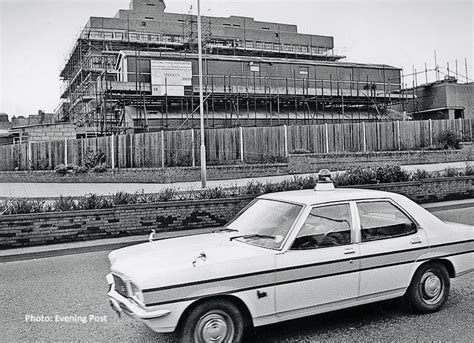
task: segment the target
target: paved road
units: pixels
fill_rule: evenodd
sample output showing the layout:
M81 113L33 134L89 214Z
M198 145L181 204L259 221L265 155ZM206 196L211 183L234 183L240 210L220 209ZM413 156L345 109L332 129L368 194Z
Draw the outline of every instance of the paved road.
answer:
M167 188L172 187L182 190L196 189L200 189L202 183L198 182L182 182L178 183L167 184L147 183L80 183L76 184L72 183L0 183L0 199L7 199L13 197L38 198L52 198L62 196L80 196L92 193L97 194L113 194L120 191L132 193L143 190L147 193L155 193ZM283 175L279 176L275 176L255 178L249 178L226 180L212 180L208 181L208 187L216 187L220 186L224 187L243 186L249 182L254 180L262 182L278 182L295 176L293 175ZM436 171L441 171L448 167L463 169L466 167L466 162L457 162L453 163L447 163L403 166L402 168L409 171L413 171L420 168L431 172ZM300 174L301 177L313 174ZM474 164L474 160L470 163Z
M156 334L144 326L126 317L122 319L117 318L108 305L105 295L107 288L104 276L108 273L107 251L14 262L0 264L0 302L3 308L0 313L1 340L6 342L33 340L46 341L59 340L142 342L150 341L169 342L174 340L173 336ZM474 342L474 313L473 304L474 275L470 274L452 281L451 295L443 310L435 314L423 315L408 314L398 301L389 301L288 322L257 329L249 341L256 342L350 341L441 341ZM456 218L465 223L472 223L472 216L469 211L459 210L453 210L436 213L443 219ZM46 318L51 316L51 322L32 321L31 316L37 317L42 315ZM56 321L56 315L63 320L69 319L70 322ZM84 324L80 321L84 317Z

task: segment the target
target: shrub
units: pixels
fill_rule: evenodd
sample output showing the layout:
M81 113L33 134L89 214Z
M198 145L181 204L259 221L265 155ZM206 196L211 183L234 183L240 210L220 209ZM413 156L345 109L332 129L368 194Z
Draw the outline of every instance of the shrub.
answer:
M97 166L105 163L106 161L106 157L105 153L100 150L96 151L95 151L90 148L88 148L82 160L82 166L89 170Z
M470 176L474 175L474 170L473 166L469 163L466 163L465 174L466 176Z
M244 194L251 195L258 195L263 193L264 187L262 183L258 181L249 181L245 187L244 185Z
M408 172L407 172L397 165L394 166L390 165L381 166L377 167L375 171L376 173L376 177L377 183L382 183L401 182L408 181L410 176Z
M282 163L286 163L288 162L288 158L283 156L278 155L266 154L262 154L257 156L251 157L248 160L249 163L258 164L269 164Z
M83 174L88 172L86 171L88 171L86 167L82 166L78 166L76 170L75 169L76 174Z
M453 177L460 176L460 171L453 167L446 167L443 171L443 176L448 177Z
M333 179L335 184L339 186L353 185L362 184L372 184L377 183L377 173L370 167L365 167L357 166L351 168L345 172L337 174Z
M85 210L98 209L112 208L113 204L112 200L104 196L100 196L95 194L87 194L86 196L82 197L79 198L77 202L77 209Z
M171 201L176 199L177 197L177 190L173 188L167 188L156 194L157 195L156 200L159 202Z
M33 199L17 198L19 199L13 199L9 200L4 204L2 214L8 215L11 214L21 214L36 213L45 212L45 201L41 201Z
M68 172L68 168L67 166L63 164L60 164L56 166L55 169L54 169L57 174L64 175Z
M72 211L78 209L78 207L74 198L69 196L65 197L61 196L57 199L56 199L52 205L52 208L56 211L62 212L67 211Z
M460 149L460 139L456 133L454 131L450 130L445 130L440 133L437 138L438 143L442 148L443 149Z
M209 188L203 190L195 193L196 197L196 199L212 199L227 198L228 196L226 191L227 190L220 186L219 187Z
M308 150L302 149L296 149L292 151L291 150L291 154L309 154L312 153Z
M415 181L419 181L420 180L429 178L430 176L429 172L424 169L415 169L417 170L413 172L411 176L411 179Z
M103 173L107 171L107 165L105 164L101 164L94 166L91 170L91 172L98 173Z
M112 197L112 201L114 205L123 205L130 204L134 202L134 199L133 194L128 193L120 191L120 192L115 193Z

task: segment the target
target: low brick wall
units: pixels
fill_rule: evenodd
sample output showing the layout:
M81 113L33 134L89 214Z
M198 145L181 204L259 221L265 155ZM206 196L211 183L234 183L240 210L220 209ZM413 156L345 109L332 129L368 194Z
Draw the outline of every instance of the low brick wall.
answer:
M0 172L0 183L161 183L171 183L196 181L200 180L200 167L171 167L169 168L151 168L129 169L116 169L101 173L72 174L62 175L58 174L53 171L4 171ZM287 163L280 164L254 164L219 166L213 166L207 167L207 177L211 180L223 180L280 175L285 175L289 173Z
M193 229L221 226L254 198L254 195L229 199L167 202L163 203L118 206L112 209L19 215L12 215L0 216L0 249L69 242L115 237L145 234L154 229L162 232L167 231ZM411 182L371 185L353 186L357 188L375 189L404 194L419 203L468 198L474 198L474 176L428 179L416 182Z
M371 189L402 194L418 203L425 203L463 199L474 198L474 176L465 176L461 177L453 177L433 178L416 181L392 183L367 185L350 186L350 188L354 188Z
M291 173L307 173L316 172L322 169L339 170L345 170L356 165L361 165L365 166L385 164L401 165L420 164L428 164L454 162L470 161L474 160L474 155L472 146L460 150L424 151L398 151L355 153L314 154L295 154L289 156L288 168Z
M0 216L0 249L98 239L115 237L147 234L152 229L162 232L177 230L196 229L220 226L224 224L255 197L252 196L229 199L204 200L196 201L184 201L120 206L110 209L33 214Z

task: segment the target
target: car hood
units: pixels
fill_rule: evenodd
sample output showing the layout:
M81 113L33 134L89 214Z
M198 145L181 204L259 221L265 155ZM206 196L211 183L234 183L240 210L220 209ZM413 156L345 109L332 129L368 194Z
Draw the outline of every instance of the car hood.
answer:
M271 269L274 267L274 250L254 246L233 240L229 241L229 234L217 233L206 234L160 240L136 245L112 251L109 255L112 272L135 283L140 289L145 289L208 279Z

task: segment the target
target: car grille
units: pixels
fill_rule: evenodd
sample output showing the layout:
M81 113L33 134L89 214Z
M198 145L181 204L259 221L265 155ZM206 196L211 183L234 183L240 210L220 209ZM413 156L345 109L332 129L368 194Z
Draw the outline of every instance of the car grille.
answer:
M126 284L120 277L114 274L113 275L115 286L115 291L116 291L120 294L125 297L128 297L127 285Z

